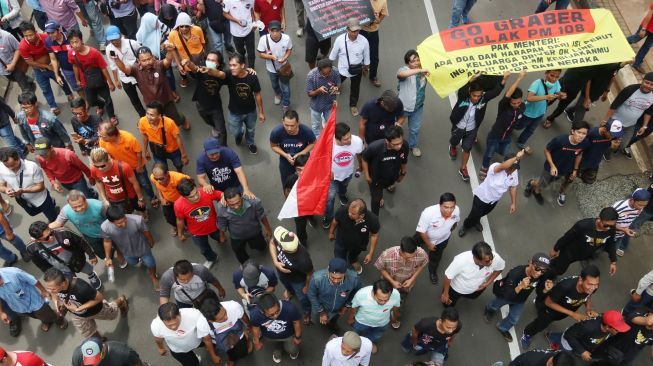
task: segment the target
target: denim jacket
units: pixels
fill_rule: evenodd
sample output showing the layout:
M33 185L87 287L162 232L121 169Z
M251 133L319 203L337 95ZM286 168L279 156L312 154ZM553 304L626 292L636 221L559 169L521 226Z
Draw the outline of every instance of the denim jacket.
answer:
M43 109L39 109L39 116L36 125L43 136L49 139L52 146L62 148L71 145L71 140L65 128L55 115L49 111ZM22 111L17 114L18 123L22 137L30 144L33 145L36 138L28 123L26 113Z
M336 286L332 284L328 277L328 269L323 269L314 273L311 279L307 295L311 303L312 313L317 314L325 312L331 315L339 311L344 306L351 307L351 303L355 294L361 287L361 281L355 271L348 269L342 283Z

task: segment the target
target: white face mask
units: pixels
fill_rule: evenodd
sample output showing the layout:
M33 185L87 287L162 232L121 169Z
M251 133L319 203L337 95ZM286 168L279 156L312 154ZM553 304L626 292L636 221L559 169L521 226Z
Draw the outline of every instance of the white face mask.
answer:
M217 63L207 60L205 62L206 67L210 69L217 69Z

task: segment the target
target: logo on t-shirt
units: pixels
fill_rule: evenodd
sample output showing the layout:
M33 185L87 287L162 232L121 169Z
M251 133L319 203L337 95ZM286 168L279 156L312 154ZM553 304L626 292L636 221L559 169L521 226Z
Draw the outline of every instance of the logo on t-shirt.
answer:
M287 321L281 320L275 319L277 320L269 320L262 324L262 326L266 328L268 332L278 334L284 333L287 329L288 323Z
M347 167L353 160L353 155L348 151L342 151L333 157L333 162L340 167Z
M230 175L232 171L230 167L225 167L219 168L215 167L217 168L212 169L211 174L211 180L218 184L226 181L230 179Z
M196 208L189 213L189 217L193 219L197 222L202 222L206 221L209 217L210 209L210 207L206 206L202 206Z

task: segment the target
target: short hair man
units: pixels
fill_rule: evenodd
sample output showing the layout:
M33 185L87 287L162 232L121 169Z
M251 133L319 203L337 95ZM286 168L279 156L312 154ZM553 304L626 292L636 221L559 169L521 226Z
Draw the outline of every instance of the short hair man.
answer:
M152 101L146 105L145 116L140 118L137 125L145 148L144 156L147 160L152 156L155 162L166 163L170 159L176 170L182 172L184 165L188 165L189 160L187 154L186 148L181 138L179 129L172 119L164 115L164 107L159 101Z
M278 279L272 268L266 266L260 265L250 258L233 271L232 280L235 289L242 298L242 302L246 309L256 304L258 297L265 293L273 293L278 284Z
M107 204L117 204L122 205L127 213L132 213L134 210L145 211L145 205L144 198L139 183L131 166L119 160L114 160L104 148L99 147L92 150L90 154L91 165L91 173L96 183L97 190L102 201Z
M610 338L604 342L595 350L594 355L600 359L607 359L622 366L633 366L636 358L644 347L653 345L653 310L643 307L626 316L626 323L630 326L630 330L624 333L620 333ZM620 360L615 360L615 350L620 351L623 356Z
M87 198L84 193L78 190L71 190L66 197L68 203L62 207L56 220L48 225L52 230L63 227L69 221L73 224L93 250L93 251L99 258L104 259L104 251L103 240L101 234L101 225L105 218L105 208L102 202L94 198Z
M376 353L378 349L378 342L385 332L389 323L394 329L398 329L401 324L397 317L401 300L399 293L386 279L381 279L374 282L372 286L364 287L357 291L353 299L347 322L355 329L358 334L365 336L373 343L372 354Z
M651 198L651 194L649 191L642 188L637 188L631 195L629 198L615 202L612 206L616 211L618 215L616 222L616 231L614 236L616 245L616 254L619 256L623 256L628 246L630 237L635 235L635 231L629 227L647 206Z
M289 110L284 113L282 124L275 126L270 133L270 145L272 150L279 155L279 168L282 185L289 175L295 172L294 166L295 160L298 156L307 155L314 148L316 140L316 136L310 128L300 122L297 112L293 110Z
M210 335L211 331L207 320L199 310L191 308L180 308L174 303L166 303L159 306L157 317L152 320L150 327L158 352L163 357L167 352L165 345L169 348L171 356L183 366L200 366L199 357L192 351L203 343L209 349L213 349L212 339Z
M150 176L150 180L156 188L165 220L171 227L170 235L174 237L178 235L176 223L176 218L174 212L174 202L181 197L177 189L177 185L181 182L182 179L190 179L190 177L183 173L169 170L167 163L161 163L159 162L154 164Z
M200 153L196 161L196 167L197 181L199 186L208 193L212 193L213 189L224 191L230 187L236 187L242 190L243 196L250 198L255 198L255 195L250 191L246 176L239 157L231 148L221 145L216 138L210 137L204 140L203 144L204 150L204 154Z
M216 352L208 351L214 364L219 365L221 360L217 353L226 353L227 357L227 366L235 366L237 361L247 356L250 352L250 334L246 331L251 325L248 315L237 301L228 301L220 302L215 299L207 299L202 306L200 310L207 320L212 331L210 333Z
M402 350L407 353L415 350L415 355L420 355L431 352L431 359L437 364L443 365L448 353L449 346L453 343L454 337L462 328L462 322L460 321L458 311L452 307L444 307L439 318L433 317L423 318L416 323L408 334L406 335L401 343Z
M322 366L369 366L372 352L373 344L368 338L359 336L355 331L348 331L341 337L334 337L327 342L322 361Z
M413 238L406 236L401 239L400 245L388 248L382 252L375 262L375 266L380 273L382 277L390 283L394 289L398 290L400 295L402 304L414 286L418 277L426 266L428 262L428 256L425 250L419 247Z
M252 327L253 343L256 351L262 349L261 337L264 337L278 343L282 343L283 349L288 352L292 360L299 358L299 346L302 341L302 331L301 314L292 302L284 300L278 300L274 294L267 293L259 297L256 307L251 310L250 315L250 319ZM275 347L272 357L275 363L281 363L282 351Z
M380 226L377 215L369 212L363 199L355 199L346 206L342 207L337 211L329 230L329 240L335 240L334 249L334 257L345 259L356 271L358 274L362 274L363 268L359 261L359 256L362 251L367 250L369 242L369 250L363 261L363 264L369 264L372 260L377 243Z
M45 137L41 137L34 141L34 148L37 161L50 182L54 190L63 194L63 188L70 190L76 189L81 191L88 197L93 198L97 198L97 194L88 184L84 176L88 178L90 184L95 185L90 169L71 149L53 147L49 139Z
M404 56L404 66L399 67L396 75L398 80L397 91L399 97L403 105L403 111L408 124L409 133L408 144L414 157L419 157L423 154L419 148L418 139L423 117L425 95L425 91L427 83L426 77L430 75L428 69L422 67L419 54L416 50L412 49L406 52Z
M403 103L395 91L390 89L384 91L379 98L373 98L364 104L360 112L359 129L358 133L368 145L377 140L381 140L385 138L384 130L393 125L402 126L405 120Z
M594 184L602 158L611 148L611 146L623 136L624 132L621 121L611 119L603 126L599 126L590 128L587 135L587 139L591 145L584 151L580 166L580 177L583 182L587 184Z
M162 304L169 302L172 295L174 295L178 308L199 307L204 300L208 298L217 298L216 294L209 286L209 284L218 290L218 294L221 298L225 296L225 290L218 279L203 265L192 263L185 259L176 261L173 266L166 270L160 277L160 282L159 303Z
M341 82L340 75L330 59L323 58L317 61L317 67L311 68L306 78L306 86L305 90L309 98L309 106L311 114L311 128L316 137L319 136L325 123L328 119L332 110L332 106L338 95ZM330 44L330 39L325 40L331 45Z

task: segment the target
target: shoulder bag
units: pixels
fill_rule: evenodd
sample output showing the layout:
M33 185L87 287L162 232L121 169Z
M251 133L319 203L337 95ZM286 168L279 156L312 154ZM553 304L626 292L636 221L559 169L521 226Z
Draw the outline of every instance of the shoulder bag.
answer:
M277 73L279 77L282 82L287 83L294 77L294 73L291 66L290 62L286 61L287 62L277 69L275 62L271 60L274 69ZM268 34L266 37L266 42L270 55L272 52L269 41L270 36Z
M162 114L161 119L162 127L161 125L162 145L152 141L148 141L148 144L153 155L157 158L161 160L165 161L167 157L167 153L165 147L167 143L164 124L165 124L164 116Z
M540 80L545 91L545 95L547 95L549 94L548 87L547 87L545 82L544 79L540 79ZM553 99L555 100L547 100L547 106L549 106L553 104L557 99Z
M216 349L225 353L234 348L237 343L240 342L240 334L236 334L242 332L242 326L240 318L234 326L239 328L235 330L231 329L223 333L218 333L211 321L207 319L207 321L211 330L214 334L215 344Z
M182 34L178 31L177 31L181 42L183 47L191 62L197 66L203 66L205 63L205 59L206 57L204 47L198 55L193 55L189 50Z
M203 303L206 299L211 298L218 300L219 299L217 295L214 291L209 288L208 283L204 282L205 288L199 295L194 298L192 297L184 290L182 285L175 279L175 283L179 286L182 293L188 298L195 309L199 309Z
M348 65L348 73L352 75L352 76L356 76L362 73L363 68L363 64L362 63L352 64L350 62L347 43L347 34L344 35L344 40L346 52L347 61Z
M77 54L73 50L73 55L78 66L82 72L84 76L87 89L88 88L99 88L106 87L107 85L106 81L102 72L100 68L94 67L90 67L86 69L84 68L78 58Z

